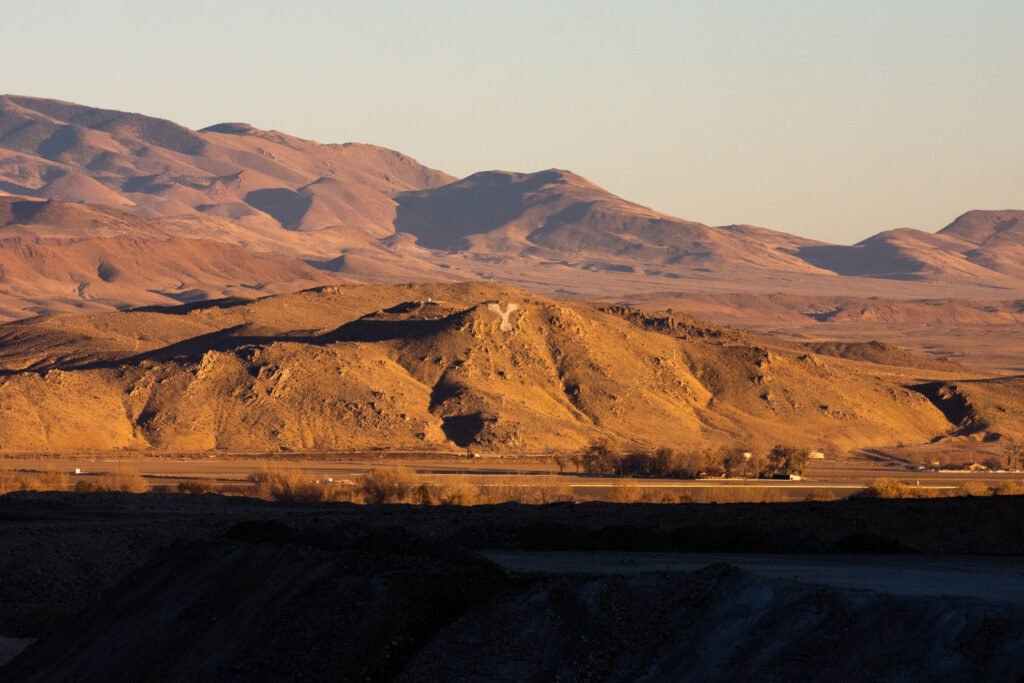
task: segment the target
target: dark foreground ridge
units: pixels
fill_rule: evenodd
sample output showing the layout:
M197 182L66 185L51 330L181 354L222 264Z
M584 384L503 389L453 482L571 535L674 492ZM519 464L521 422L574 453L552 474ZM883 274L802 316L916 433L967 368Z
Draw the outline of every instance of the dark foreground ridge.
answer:
M283 505L214 496L120 495L18 495L0 498L0 542L6 550L0 566L0 637L42 637L0 672L4 680L280 680L284 679L417 680L882 680L1015 680L1024 670L1017 646L1024 635L1024 606L953 597L907 597L766 578L720 564L695 572L648 572L613 574L510 572L473 551L497 547L515 550L637 550L770 552L754 538L795 539L777 551L822 552L863 550L981 552L1020 553L1022 500L1009 498L914 501L854 501L822 504L625 506L604 504L462 508L334 505ZM926 530L948 524L947 547ZM60 613L60 606L81 608L76 614Z

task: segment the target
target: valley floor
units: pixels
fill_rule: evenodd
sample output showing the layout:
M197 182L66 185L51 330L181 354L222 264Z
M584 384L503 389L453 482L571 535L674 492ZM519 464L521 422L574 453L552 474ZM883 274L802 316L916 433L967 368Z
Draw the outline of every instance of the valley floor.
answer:
M714 491L732 491L745 496L737 502L799 501L826 490L835 498L843 498L866 489L877 479L893 479L919 490L945 494L967 484L995 487L1002 483L1024 484L1024 474L1015 472L913 470L909 464L868 451L812 462L800 481L738 478L681 479L648 477L630 478L575 473L570 463L561 473L552 456L483 454L471 459L460 453L392 453L380 451L346 454L250 454L154 456L150 455L30 457L0 457L0 470L28 477L56 471L66 476L66 485L71 489L79 482L98 482L101 478L127 471L139 474L146 486L175 488L181 482L200 481L215 487L239 487L247 484L249 476L270 469L298 472L303 478L326 485L350 483L373 468L400 465L427 482L466 481L476 486L568 487L577 500L603 500L623 484L643 490L668 490L678 493L689 493L698 501L700 495L714 495Z

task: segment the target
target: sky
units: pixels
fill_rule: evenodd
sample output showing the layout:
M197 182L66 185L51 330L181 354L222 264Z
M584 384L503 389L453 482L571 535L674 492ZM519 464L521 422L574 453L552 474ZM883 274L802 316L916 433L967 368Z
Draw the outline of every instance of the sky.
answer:
M34 3L6 2L0 34L0 92L53 98L167 118L195 129L223 121L240 121L323 142L366 142L393 148L458 177L493 169L528 172L551 168L571 169L615 194L672 215L713 225L748 223L832 242L851 243L884 229L907 227L936 231L968 209L1024 209L1024 6L1022 0L796 0L466 1L149 0Z

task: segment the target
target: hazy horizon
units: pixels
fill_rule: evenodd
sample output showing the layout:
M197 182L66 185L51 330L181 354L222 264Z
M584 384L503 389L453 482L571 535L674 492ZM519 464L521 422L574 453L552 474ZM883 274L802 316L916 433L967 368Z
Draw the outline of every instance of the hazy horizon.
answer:
M766 7L754 2L610 4L524 2L509 6L438 3L302 2L282 13L270 2L175 3L174 10L113 0L104 0L48 16L46 7L24 5L8 8L3 53L12 68L0 91L145 113L197 128L224 121L241 121L324 142L366 142L392 148L458 177L489 169L529 172L552 167L571 169L622 197L680 217L710 224L748 223L845 244L885 229L908 226L934 232L966 210L1024 208L1024 49L1024 5L996 1L981 7L955 1L886 3L782 2Z

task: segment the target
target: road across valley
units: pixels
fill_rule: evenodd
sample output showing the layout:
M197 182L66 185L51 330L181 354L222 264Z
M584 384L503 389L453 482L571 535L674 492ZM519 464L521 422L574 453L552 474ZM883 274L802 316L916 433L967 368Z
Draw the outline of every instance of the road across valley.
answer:
M623 479L614 477L560 473L551 458L540 456L506 456L490 455L474 458L448 453L397 454L374 452L354 454L313 454L283 458L279 454L267 455L184 457L137 456L56 458L28 457L0 459L0 469L33 473L55 469L86 480L123 471L137 472L151 484L170 484L196 479L211 480L221 484L242 484L252 474L268 467L301 471L313 480L341 482L352 481L372 468L399 463L431 481L455 476L463 477L478 485L506 485L514 478L516 486L537 486L566 485L582 493L623 485ZM694 480L640 478L629 480L631 484L647 489L681 489L738 488L750 491L771 491L773 496L799 500L815 489L830 489L838 498L864 488L876 479L896 479L908 485L927 489L950 490L970 481L991 486L1007 481L1023 482L1021 473L910 471L894 462L883 462L860 456L845 456L837 460L813 461L802 481L718 478Z

